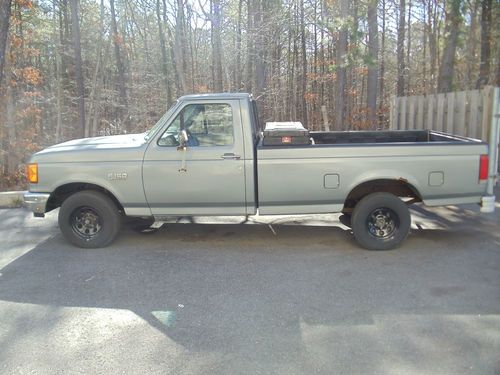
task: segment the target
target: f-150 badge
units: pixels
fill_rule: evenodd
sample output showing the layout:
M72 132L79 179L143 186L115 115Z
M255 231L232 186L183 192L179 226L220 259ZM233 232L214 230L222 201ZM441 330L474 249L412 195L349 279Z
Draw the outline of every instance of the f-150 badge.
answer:
M128 174L126 172L116 173L115 173L112 172L107 174L107 179L110 180L125 180L128 178Z

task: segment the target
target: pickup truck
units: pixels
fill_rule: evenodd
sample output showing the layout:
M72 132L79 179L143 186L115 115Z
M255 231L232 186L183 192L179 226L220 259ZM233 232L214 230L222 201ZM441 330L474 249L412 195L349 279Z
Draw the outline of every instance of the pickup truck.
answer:
M358 244L367 249L383 250L395 248L409 235L411 217L408 206L416 201L431 206L481 202L486 193L488 174L488 145L480 141L428 130L408 131L375 131L309 132L311 143L303 145L288 144L266 145L258 121L256 103L248 93L194 95L182 96L147 133L98 137L74 140L51 146L33 155L27 166L29 192L24 195L25 203L38 217L60 206L58 220L63 236L74 245L86 248L105 247L118 235L124 217L135 217L154 222L170 217L193 216L227 216L303 214L343 212Z

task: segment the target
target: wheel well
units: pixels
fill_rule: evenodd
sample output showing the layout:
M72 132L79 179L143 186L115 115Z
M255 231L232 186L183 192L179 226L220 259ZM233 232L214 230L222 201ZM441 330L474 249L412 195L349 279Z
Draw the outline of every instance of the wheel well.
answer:
M344 203L343 212L351 212L358 201L370 194L377 192L385 192L390 193L402 198L409 198L408 201L412 203L421 201L421 198L416 188L415 188L404 179L395 180L389 179L379 179L377 180L367 181L355 187L348 195Z
M61 206L64 201L70 196L78 192L86 190L92 190L101 192L108 196L122 212L124 211L123 207L115 196L108 190L98 185L93 184L89 183L70 183L63 185L59 186L50 196L47 205L47 212Z

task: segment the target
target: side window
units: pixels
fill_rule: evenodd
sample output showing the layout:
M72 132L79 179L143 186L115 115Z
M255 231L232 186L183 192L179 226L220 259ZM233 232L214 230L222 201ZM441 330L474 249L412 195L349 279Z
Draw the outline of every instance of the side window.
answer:
M178 137L179 131L182 129L186 130L188 137L188 147L199 146L221 146L232 145L234 141L233 126L233 119L231 106L227 104L195 104L184 107L182 110L163 134L158 142L160 146L179 146Z

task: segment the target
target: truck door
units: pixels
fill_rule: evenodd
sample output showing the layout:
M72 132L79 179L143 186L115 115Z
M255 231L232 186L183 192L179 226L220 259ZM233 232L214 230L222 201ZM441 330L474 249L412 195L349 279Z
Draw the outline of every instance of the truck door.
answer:
M239 100L213 101L192 101L180 106L172 118L151 141L146 151L143 166L143 182L147 201L154 215L246 215L244 149ZM186 147L181 147L183 130L187 136Z

